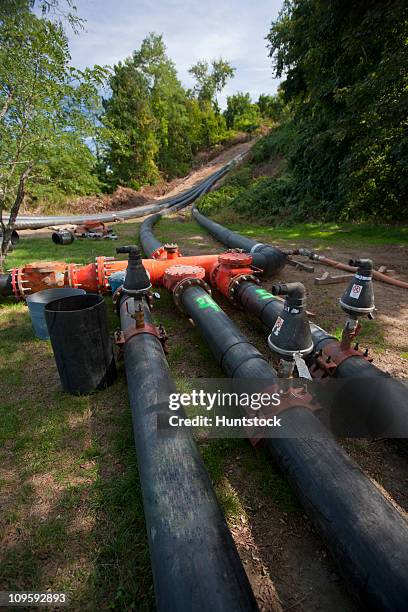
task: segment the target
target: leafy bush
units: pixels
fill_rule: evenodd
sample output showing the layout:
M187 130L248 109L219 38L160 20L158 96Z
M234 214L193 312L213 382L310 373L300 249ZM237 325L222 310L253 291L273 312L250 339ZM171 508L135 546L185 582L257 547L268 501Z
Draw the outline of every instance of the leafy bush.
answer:
M294 191L300 206L315 216L322 213L335 218L351 219L374 218L382 220L402 220L408 218L408 181L406 171L408 156L406 95L408 84L408 7L406 1L382 2L367 0L363 2L347 2L336 0L326 3L316 0L285 0L281 14L273 24L268 36L276 77L286 76L281 89L292 113L291 132L287 141L282 143L294 181ZM266 149L273 150L274 146L271 141L259 145L258 156L262 157ZM272 140L280 135L271 135Z
M251 151L251 162L254 164L259 164L265 161L267 161L279 155L286 156L292 144L295 134L294 126L292 122L287 122L272 129L272 131L266 136L260 139L254 146Z
M252 180L251 171L248 165L245 165L232 172L225 178L223 186L218 190L210 192L200 199L198 206L199 210L205 215L210 216L217 214L222 209L229 206L233 202L250 186Z
M219 190L211 192L202 198L199 203L199 210L206 215L215 217L220 220L232 221L230 219L253 220L269 223L280 224L293 220L301 219L304 213L296 207L296 199L294 195L294 189L293 176L286 174L278 177L253 179L253 167L247 163L231 173L227 178L224 184Z
M285 174L279 177L267 178L262 178L254 181L249 188L238 194L234 200L230 203L230 207L239 215L244 219L260 221L277 225L300 218L293 206L293 176Z

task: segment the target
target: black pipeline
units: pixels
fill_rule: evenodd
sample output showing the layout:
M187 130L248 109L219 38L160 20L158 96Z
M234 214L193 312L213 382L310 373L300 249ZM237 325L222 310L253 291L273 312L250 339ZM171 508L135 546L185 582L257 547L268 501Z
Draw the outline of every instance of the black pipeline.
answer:
M159 339L150 333L137 333L124 344L124 355L140 477L155 589L157 610L165 612L206 611L252 611L258 609L250 586L222 512L218 504L208 475L193 439L187 436L161 437L157 430L157 419L162 402L167 402L169 393L176 391ZM134 313L141 305L145 323L152 325L151 314L144 300L126 297L121 301L120 312L122 331L135 328Z
M408 389L399 381L393 379L387 374L369 362L359 357L352 356L339 364L333 376L340 379L366 379L371 384L358 387L351 381L353 395L357 394L355 402L360 404L361 408L369 418L370 413L374 413L379 422L389 421L391 425L390 431L382 434L386 437L408 437ZM266 291L249 282L242 282L234 295L234 299L246 309L261 320L268 328L272 329L282 308L282 302ZM262 262L256 263L258 248L255 242L235 233L205 217L194 206L193 214L197 221L219 240L228 246L241 248L247 251L254 249L254 265L262 267ZM315 324L310 324L315 351L318 352L330 343L337 340L327 332ZM274 248L268 244L261 247Z
M308 409L300 405L283 413L283 438L264 439L266 446L290 481L304 507L327 543L342 573L349 579L361 601L372 610L405 611L408 598L408 524L392 505L332 438L320 436L324 428ZM276 383L276 373L261 354L248 340L205 291L201 287L185 285L185 289L181 296L182 307L199 329L217 361L229 377L249 379L264 379Z
M180 194L144 205L116 212L107 212L90 215L45 216L18 216L17 220L15 225L16 229L36 229L53 225L74 224L84 223L88 221L114 222L123 219L137 218L169 208L174 205L191 203L200 193L203 188L207 189L225 173L229 171L233 165L239 161L240 156L238 156L216 172L196 186L187 190Z
M350 356L337 366L332 377L340 379L350 379L350 391L354 398L353 406L358 403L362 422L367 418L368 422L373 415L376 421L382 423L386 422L390 423L389 430L381 432L382 437L408 437L408 388L398 380L394 379L371 363L359 356ZM237 287L234 297L237 303L260 320L270 331L273 327L282 310L283 302L269 292L250 282L243 282ZM315 353L331 342L339 341L314 323L310 324ZM363 383L367 379L367 384L356 385L352 379L357 379ZM348 392L345 385L343 392Z
M156 213L146 218L141 225L139 235L141 244L146 257L150 258L153 253L164 245L153 235L153 227L162 217L165 213ZM194 192L194 198L197 199L206 193L215 182L224 176L229 169L229 166L222 168L208 179L199 185ZM166 210L166 213L174 213L190 204L192 200L191 197L177 202Z
M253 265L263 270L266 275L276 275L282 270L286 263L287 259L287 254L278 248L268 245L262 244L242 236L209 219L200 213L195 205L192 210L192 213L197 222L206 229L213 236L222 243L230 248L238 248L250 253L253 257Z
M0 274L0 296L4 297L13 295L13 292L11 276L10 274Z
M140 227L139 236L140 242L144 252L147 258L151 258L152 254L158 249L164 245L154 236L152 229L155 224L160 220L162 216L161 213L157 213L148 217L143 222Z

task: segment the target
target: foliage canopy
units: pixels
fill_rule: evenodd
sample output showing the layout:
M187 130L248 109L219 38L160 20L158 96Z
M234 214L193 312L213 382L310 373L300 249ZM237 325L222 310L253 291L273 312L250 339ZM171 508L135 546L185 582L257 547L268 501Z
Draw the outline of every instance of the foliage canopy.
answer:
M404 0L364 0L357 2L338 0L285 0L280 16L272 25L268 38L276 77L286 77L282 85L282 92L292 114L291 141L287 147L289 166L293 179L293 195L298 209L318 215L341 216L349 218L377 217L384 220L406 219L408 212L408 179L406 171L408 160L408 6Z
M27 7L27 3L18 2L12 11L5 10L0 13L0 212L1 232L4 238L1 242L2 253L7 252L9 236L27 188L49 181L52 176L52 166L49 162L58 158L58 150L67 145L65 153L70 150L76 153L71 160L77 160L79 165L72 164L73 175L69 176L69 168L65 169L65 179L75 177L90 184L95 180L90 177L91 166L85 141L91 130L88 113L98 99L98 86L103 79L104 71L98 67L93 70L78 71L69 65L69 52L67 39L60 23L36 17ZM10 209L9 222L5 223L2 212L6 208Z

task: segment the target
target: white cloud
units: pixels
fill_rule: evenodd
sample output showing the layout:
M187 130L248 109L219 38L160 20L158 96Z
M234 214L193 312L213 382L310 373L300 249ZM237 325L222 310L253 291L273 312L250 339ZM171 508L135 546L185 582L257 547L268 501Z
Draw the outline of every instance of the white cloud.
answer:
M230 82L220 98L220 102L224 106L226 97L237 91L249 91L255 99L261 92L270 93L276 90L277 82L272 79L271 62L267 51L265 37L282 4L282 0L249 2L245 0L208 0L203 3L190 0L118 0L114 3L110 0L77 0L78 13L87 20L86 31L77 36L70 35L72 62L81 67L97 64L113 64L127 56L138 47L145 36L151 31L163 33L169 56L174 60L181 80L185 85L192 86L188 68L199 59L211 59L221 57L230 60L237 70L235 78Z

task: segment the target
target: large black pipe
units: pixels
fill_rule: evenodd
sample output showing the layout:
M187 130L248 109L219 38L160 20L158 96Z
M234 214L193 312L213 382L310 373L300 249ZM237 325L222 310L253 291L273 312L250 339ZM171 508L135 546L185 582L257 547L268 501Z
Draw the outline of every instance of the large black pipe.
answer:
M382 388L387 391L381 394L381 410L386 411L390 405L394 406L399 414L397 424L402 413L404 426L400 433L401 437L407 437L408 389L401 383L393 379L387 374L369 362L357 357L349 357L336 368L335 377L340 378L386 378L389 382ZM272 295L268 299L253 283L245 282L239 285L233 297L247 310L260 319L269 329L273 327L282 308L282 302ZM193 214L197 221L219 240L227 246L242 248L246 251L252 251L255 257L258 251L255 241L249 239L231 231L221 225L210 220L193 207ZM318 326L311 322L311 330L316 352L336 339ZM379 409L380 400L375 401L375 393L373 399ZM254 265L262 267L261 262L257 264L254 258ZM270 245L260 245L261 247L274 248ZM362 396L363 403L366 395L365 390ZM394 422L394 430L398 429ZM390 392L387 400L386 396Z
M16 229L36 229L53 225L74 224L84 223L88 221L114 222L123 219L127 219L140 217L166 209L182 202L191 203L201 192L204 187L208 188L219 179L222 174L228 172L239 160L241 156L237 156L227 164L204 180L199 185L189 189L178 195L169 197L159 201L125 210L114 212L107 212L88 215L45 216L18 216L15 226ZM3 220L7 221L7 217Z
M13 295L12 282L11 275L9 274L0 274L0 296L4 296L4 297Z
M266 275L276 275L282 270L286 263L288 255L278 248L260 243L240 235L209 219L205 216L194 206L192 210L192 213L197 222L206 229L213 236L222 243L230 248L238 248L251 253L253 257L253 265L263 270Z
M140 243L147 258L151 258L152 253L164 245L154 236L152 230L154 224L158 222L162 217L161 213L157 213L150 216L144 220L140 227L139 234Z
M341 571L351 582L361 602L371 610L405 611L408 599L408 523L363 473L359 467L324 430L319 421L306 408L299 406L283 413L281 437L265 439L266 446L294 487L305 509L321 533ZM229 377L249 379L264 379L276 383L276 373L261 354L248 340L216 304L212 307L210 299L202 288L191 286L186 288L181 298L183 308L201 332L219 364ZM208 307L203 309L203 297Z
M359 406L361 428L366 422L368 435L371 427L375 427L371 435L380 435L384 437L408 437L408 387L400 381L393 378L368 361L358 356L351 356L338 365L333 375L335 379L351 379L349 391L353 398L353 407ZM236 289L234 297L241 306L256 317L271 331L282 308L283 303L274 296L250 282L243 282ZM315 324L310 323L311 331L315 352L319 350L329 343L339 341ZM376 424L385 424L385 430L375 432ZM347 387L343 386L343 393L347 393ZM352 379L358 379L357 385Z
M142 247L146 257L151 257L152 253L164 245L153 235L153 226L167 213L173 213L183 208L192 202L192 200L190 196L189 198L175 203L165 211L167 212L153 214L144 220L140 227L139 236ZM223 167L208 179L199 185L194 194L194 199L196 200L207 192L215 182L224 176L229 169L229 167Z
M124 355L140 477L155 589L157 610L164 612L176 612L253 611L258 609L249 583L202 460L192 437L187 435L163 436L157 431L157 417L171 393L176 391L160 342L156 336L148 333L138 333L125 342ZM128 330L136 325L132 315L140 303L143 307L145 323L152 324L150 312L143 300L134 302L132 298L124 298L121 303L120 312L122 330Z

